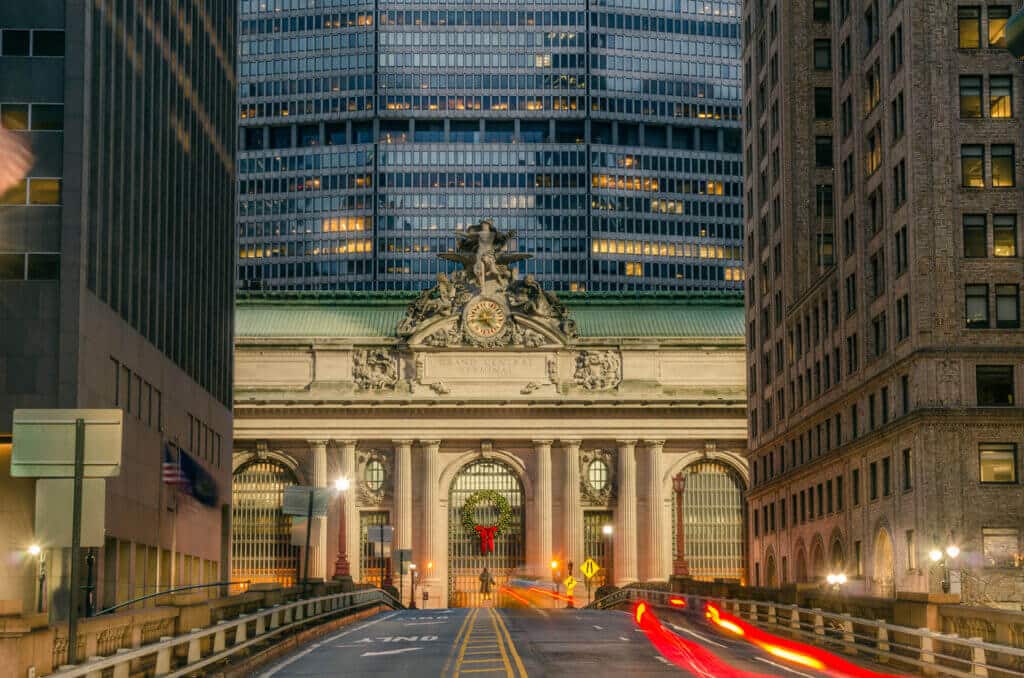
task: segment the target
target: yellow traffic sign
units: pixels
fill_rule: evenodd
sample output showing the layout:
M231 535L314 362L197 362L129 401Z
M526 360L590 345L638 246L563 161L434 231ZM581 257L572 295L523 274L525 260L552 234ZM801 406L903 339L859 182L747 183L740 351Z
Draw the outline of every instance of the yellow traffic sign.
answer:
M593 559L589 558L581 565L580 569L584 576L588 579L592 578L599 570L600 568L596 562Z
M571 574L564 579L563 583L566 587L568 595L572 596L572 591L579 583Z

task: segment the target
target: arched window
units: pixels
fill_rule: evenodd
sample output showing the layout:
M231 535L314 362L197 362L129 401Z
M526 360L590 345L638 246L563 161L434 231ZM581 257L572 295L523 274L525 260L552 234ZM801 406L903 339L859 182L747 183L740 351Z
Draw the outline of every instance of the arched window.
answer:
M368 489L374 493L382 489L384 485L386 472L383 464L378 459L372 459L366 463L364 470L364 480Z
M587 480L592 489L596 492L601 492L607 487L609 480L609 468L607 463L602 459L595 459L588 464L587 473Z
M276 582L288 586L295 581L298 553L298 547L292 546L290 537L291 519L282 512L284 488L297 483L292 471L279 462L268 459L260 459L241 466L233 475L232 506L232 579L253 582Z
M711 581L717 578L740 581L744 574L744 491L740 480L732 469L718 462L706 461L687 466L677 478L673 507L673 551L677 558L676 513L679 505L679 489L682 485L682 505L684 554L692 577Z

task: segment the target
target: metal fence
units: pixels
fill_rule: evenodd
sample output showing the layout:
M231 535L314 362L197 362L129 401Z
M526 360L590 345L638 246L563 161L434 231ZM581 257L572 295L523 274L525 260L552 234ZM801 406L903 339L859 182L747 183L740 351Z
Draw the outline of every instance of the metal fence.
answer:
M1010 678L1024 678L1024 649L989 642L977 637L965 638L952 634L890 624L883 620L866 619L791 605L760 601L717 598L636 588L625 588L592 603L590 607L604 609L639 600L668 607L669 598L685 598L687 613L703 615L705 604L710 602L777 635L801 641L848 655L858 655L885 666L931 676Z

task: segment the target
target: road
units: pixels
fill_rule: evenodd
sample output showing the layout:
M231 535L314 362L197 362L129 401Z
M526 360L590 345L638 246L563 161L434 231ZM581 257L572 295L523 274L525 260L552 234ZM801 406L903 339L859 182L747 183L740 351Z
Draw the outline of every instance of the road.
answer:
M313 676L403 676L485 678L504 676L509 678L583 676L587 678L691 675L666 660L634 622L631 614L622 611L509 609L477 608L449 610L406 610L383 613L343 629L284 658L264 670L258 678L289 678ZM663 624L681 637L705 647L734 668L763 675L811 678L822 674L786 666L740 640L723 637L706 625L672 614Z

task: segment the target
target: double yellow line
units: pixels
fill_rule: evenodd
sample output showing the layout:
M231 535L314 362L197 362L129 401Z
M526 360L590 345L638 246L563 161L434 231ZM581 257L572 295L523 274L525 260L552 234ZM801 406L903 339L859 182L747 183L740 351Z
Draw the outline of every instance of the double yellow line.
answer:
M476 608L467 614L453 645L453 649L458 648L457 655L453 652L444 669L443 675L457 678L463 674L503 674L508 678L529 678L525 668L502 617L499 613L490 608L486 608L486 620L478 620L482 608ZM456 663L451 667L453 658Z

